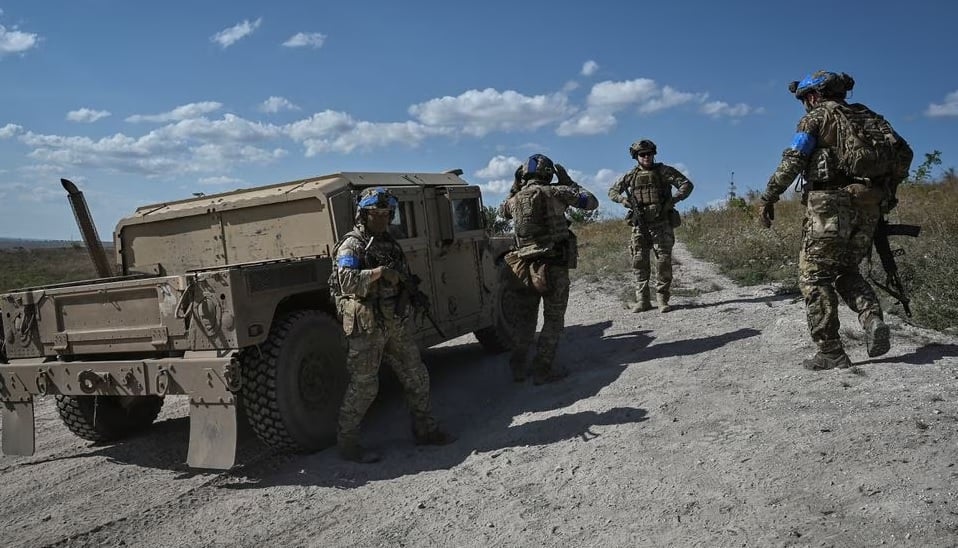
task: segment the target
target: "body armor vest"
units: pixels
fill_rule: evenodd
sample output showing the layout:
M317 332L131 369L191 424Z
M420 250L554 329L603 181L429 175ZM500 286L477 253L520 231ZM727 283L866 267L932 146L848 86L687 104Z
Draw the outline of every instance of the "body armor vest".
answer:
M669 185L659 173L659 164L655 164L652 169L647 170L638 168L634 169L627 175L630 194L633 204L637 206L662 205L671 198L671 190Z
M389 234L369 236L354 227L333 250L334 261L340 248L348 243L353 253L359 258L360 269L370 269L383 266L396 270L403 274L409 274L409 269L400 246ZM390 284L376 283L375 288L376 294L367 295L366 299L383 298L392 298L397 296L398 288ZM338 300L343 294L338 278L338 267L334 268L329 281L331 290Z
M534 245L541 248L552 248L558 243L568 239L568 224L564 214L567 206L551 195L549 185L530 184L517 193L514 199L513 213L517 243L520 248L525 246Z

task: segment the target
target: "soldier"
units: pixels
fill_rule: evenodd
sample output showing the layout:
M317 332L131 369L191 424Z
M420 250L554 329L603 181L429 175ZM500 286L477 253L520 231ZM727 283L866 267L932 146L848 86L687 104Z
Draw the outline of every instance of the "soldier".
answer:
M403 285L410 282L411 274L401 247L387 231L398 207L398 199L383 187L365 189L359 199L355 226L336 246L332 289L343 324L348 346L347 361L349 381L339 414L337 443L340 456L347 460L363 463L378 462L379 455L362 447L359 442L360 423L377 394L381 361L387 359L401 382L407 403L412 413L414 438L417 444L444 445L455 439L441 430L430 411L429 377L416 344L407 330L408 310L404 310Z
M629 209L627 219L632 227L630 249L636 285L636 304L631 311L640 312L652 309L649 286L650 272L650 252L654 252L656 257L656 299L659 310L664 313L671 310L669 303L672 280L672 249L674 245L674 227L679 226L680 218L673 205L688 197L694 188L692 182L679 171L668 165L655 162L656 144L650 140L645 139L632 143L629 149L630 156L637 161L638 165L613 184L609 191L609 198L613 201L622 204ZM677 193L672 196L672 187L677 188Z
M854 81L848 74L819 71L798 82L792 82L789 89L804 105L807 113L801 118L790 147L784 150L779 167L770 178L761 200L761 221L769 228L774 218L774 205L799 173L804 177L803 201L807 208L803 225L803 240L799 258L800 277L799 284L804 297L811 337L819 349L814 356L803 361L804 368L815 370L851 367L839 336L838 296L857 313L865 334L868 355L874 357L886 353L890 346L888 326L883 322L882 311L875 292L859 271L859 264L870 250L875 229L884 208L893 207L893 189L901 180L907 173L910 155L903 169L900 165L889 168L888 177L855 178L844 167L843 151L848 149L848 139L853 137L849 119L876 121L880 140L897 144L898 149L910 151L903 139L879 116L862 105L845 103L846 94L853 88Z
M515 182L509 197L501 206L501 215L507 219L514 219L517 249L506 256L510 265L527 284L517 289L515 294L517 336L509 362L515 382L523 382L528 375L527 356L536 328L540 299L543 304L544 325L538 339L536 354L532 363L533 381L536 385L560 380L567 375L566 369L553 367L560 334L564 326L564 317L569 295L569 269L575 267L577 256L576 241L565 215L566 208L571 207L593 211L599 206L595 196L572 180L565 168L540 153L529 157L528 161L517 169ZM554 174L558 174L558 185L551 185Z

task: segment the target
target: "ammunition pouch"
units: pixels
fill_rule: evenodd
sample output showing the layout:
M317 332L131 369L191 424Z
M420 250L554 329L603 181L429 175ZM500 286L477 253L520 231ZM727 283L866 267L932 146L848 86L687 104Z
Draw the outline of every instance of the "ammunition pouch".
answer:
M568 267L570 259L568 252L557 252L551 249L546 250L532 246L527 246L518 250L511 251L504 256L505 261L512 271L520 285L525 288L534 290L541 295L549 295L553 289L549 282L549 268L556 266ZM573 264L577 260L572 258Z
M807 236L809 240L846 241L850 238L852 226L852 205L851 194L842 188L838 190L817 190L807 192L806 216L808 220Z
M676 228L680 226L682 221L679 212L674 208L670 209L668 215L669 219L669 223L672 228Z
M347 298L342 298L338 304L338 313L342 320L344 334L347 336L369 332L375 329L377 325L376 314L373 306L358 300Z

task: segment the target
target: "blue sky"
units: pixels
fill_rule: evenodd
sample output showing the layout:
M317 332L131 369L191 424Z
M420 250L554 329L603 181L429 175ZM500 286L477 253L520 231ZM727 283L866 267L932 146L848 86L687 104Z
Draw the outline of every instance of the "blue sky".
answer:
M486 205L498 205L520 160L538 151L551 157L602 198L602 209L617 216L624 211L604 198L611 182L635 165L626 152L631 141L651 137L659 146L658 160L679 167L696 185L685 206L713 204L727 195L731 171L739 191L764 188L804 111L785 86L818 69L847 72L857 80L852 97L886 116L916 150L916 166L926 152L941 150L944 167L958 165L958 50L954 38L958 4L938 1L801 3L791 2L532 2L487 0L460 5L446 1L263 2L202 0L161 2L0 0L0 237L79 238L59 177L74 179L85 192L103 238L138 205L342 171L437 171L461 167L468 181L483 186Z

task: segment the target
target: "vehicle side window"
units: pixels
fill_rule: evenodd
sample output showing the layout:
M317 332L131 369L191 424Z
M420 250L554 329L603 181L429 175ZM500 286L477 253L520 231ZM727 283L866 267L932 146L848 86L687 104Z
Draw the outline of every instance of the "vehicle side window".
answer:
M411 201L400 201L395 217L392 220L389 229L391 235L398 240L413 238L418 236L418 228L416 222L414 210L414 203Z
M478 198L474 197L472 198L455 199L452 201L453 211L453 223L456 232L463 232L483 229L480 214L480 206Z

